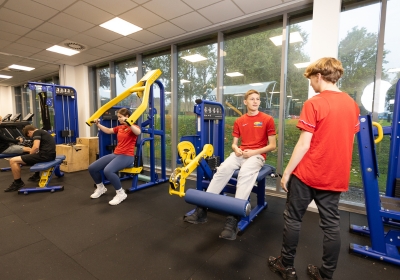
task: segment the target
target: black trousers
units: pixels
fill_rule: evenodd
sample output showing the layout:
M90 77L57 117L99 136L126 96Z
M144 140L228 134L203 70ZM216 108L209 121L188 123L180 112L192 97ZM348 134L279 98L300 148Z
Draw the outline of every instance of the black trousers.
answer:
M281 254L284 262L289 265L293 266L301 227L302 219L311 201L314 200L318 208L320 217L319 225L324 234L323 243L323 257L322 255L323 266L319 269L331 279L336 268L341 245L340 232L340 217L338 207L341 192L327 191L319 190L308 186L301 181L296 176L292 175L288 183L288 192L285 211L284 212L284 221L283 244Z

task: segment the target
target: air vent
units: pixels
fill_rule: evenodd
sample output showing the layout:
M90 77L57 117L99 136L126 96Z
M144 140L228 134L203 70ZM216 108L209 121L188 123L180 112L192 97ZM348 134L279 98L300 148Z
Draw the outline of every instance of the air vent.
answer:
M64 46L71 49L82 52L83 51L84 51L89 48L86 45L72 41L68 40L62 43L62 46Z

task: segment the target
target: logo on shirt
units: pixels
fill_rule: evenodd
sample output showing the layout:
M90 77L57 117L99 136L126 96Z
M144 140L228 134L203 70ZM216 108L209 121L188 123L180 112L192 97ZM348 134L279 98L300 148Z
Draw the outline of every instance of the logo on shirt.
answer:
M246 126L248 124L246 123L241 126Z
M254 122L254 127L262 127L263 123L261 122Z

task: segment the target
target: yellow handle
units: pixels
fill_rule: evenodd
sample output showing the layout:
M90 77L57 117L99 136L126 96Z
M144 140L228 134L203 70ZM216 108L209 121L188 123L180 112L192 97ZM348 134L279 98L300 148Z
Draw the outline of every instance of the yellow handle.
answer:
M372 122L372 125L376 127L378 131L378 137L374 140L375 144L379 143L383 138L383 131L382 127L379 123L375 122Z

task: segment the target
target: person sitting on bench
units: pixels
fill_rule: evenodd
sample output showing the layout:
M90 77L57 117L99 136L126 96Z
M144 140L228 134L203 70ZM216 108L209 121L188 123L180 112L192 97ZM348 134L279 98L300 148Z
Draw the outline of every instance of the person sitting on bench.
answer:
M244 103L247 108L247 113L237 119L234 124L232 135L233 137L232 152L228 158L218 167L207 189L207 192L218 194L221 192L231 178L235 170L240 169L238 176L235 197L240 199L247 200L256 181L259 171L263 166L266 159L266 153L276 148L276 136L274 120L271 116L259 111L260 101L260 93L255 90L248 90L244 97ZM219 237L230 240L236 240L237 231L238 217L228 216L226 220L224 228ZM197 207L191 215L184 218L185 222L196 224L207 222L207 208ZM238 146L239 137L242 145Z
M37 163L51 161L56 158L56 144L54 139L48 132L44 130L38 129L32 125L28 125L23 128L23 133L25 137L29 137L33 139L33 145L31 149L29 154L14 157L10 159L10 165L14 180L10 186L4 192L18 191L17 190L24 187L25 185L21 178L21 165L27 165L31 166ZM38 176L40 174L36 173L28 180L32 180L32 177Z
M17 145L23 143L24 139L23 137L18 137L15 139L7 137L3 132L0 132L0 153L3 154L18 154L29 153L31 149L30 147L26 147L21 145ZM0 125L2 122L2 118L0 115Z
M117 145L113 153L103 156L91 164L88 169L90 174L94 181L97 187L94 193L90 197L94 199L98 198L107 191L107 190L102 181L102 177L100 171L103 171L105 176L114 187L116 191L116 196L108 203L111 205L117 205L126 199L127 195L122 187L119 176L115 173L120 170L129 166L134 162L134 155L136 143L138 136L141 132L140 126L134 125L130 126L125 122L131 114L129 110L124 108L118 110L117 114L120 125L113 128L106 127L100 124L99 120L95 120L97 127L106 134L117 134Z

